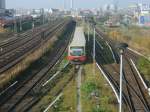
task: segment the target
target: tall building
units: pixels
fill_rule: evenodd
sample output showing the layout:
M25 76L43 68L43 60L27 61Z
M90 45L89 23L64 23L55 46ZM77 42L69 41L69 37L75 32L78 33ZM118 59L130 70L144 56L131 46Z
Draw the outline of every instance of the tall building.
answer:
M138 4L140 9L139 20L139 24L143 25L150 26L150 4Z
M74 0L70 0L70 9L73 10L74 10Z
M0 9L5 9L5 0L0 0Z

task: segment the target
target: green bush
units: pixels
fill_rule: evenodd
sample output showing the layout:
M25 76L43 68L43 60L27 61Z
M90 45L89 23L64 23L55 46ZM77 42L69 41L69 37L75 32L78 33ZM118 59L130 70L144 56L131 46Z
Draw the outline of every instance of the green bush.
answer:
M111 112L111 111L103 107L96 107L92 109L92 112Z
M141 73L145 75L150 75L150 61L148 61L148 60L144 58L140 58L138 61L138 68L139 68Z
M92 82L86 82L82 85L81 90L86 93L89 94L95 90L97 89L97 88L95 83L91 81Z

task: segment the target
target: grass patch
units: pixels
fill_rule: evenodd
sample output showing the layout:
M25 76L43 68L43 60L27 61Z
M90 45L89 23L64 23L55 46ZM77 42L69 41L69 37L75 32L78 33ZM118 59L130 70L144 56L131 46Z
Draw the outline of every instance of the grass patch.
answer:
M72 80L64 90L63 93L63 95L60 101L57 103L55 105L50 111L51 112L76 112L76 84L74 80Z
M150 82L150 61L149 61L146 59L141 57L138 61L138 65L137 63L139 69L142 74L144 74L145 79Z
M125 42L129 44L129 46L135 49L140 52L149 57L150 55L150 29L148 28L141 27L135 26L123 26L118 28L114 28L104 27L102 25L98 27L104 30L102 31L106 31L105 34L109 35L107 36L113 39L114 40L120 41L121 42Z
M107 83L102 75L100 75L99 71L96 67L96 74L94 75L91 68L93 68L93 65L91 64L86 64L84 68L85 70L85 76L83 76L84 78L81 91L82 99L82 108L84 112L115 112L117 111L117 107L116 103L117 101L110 87Z
M90 33L90 37L91 39L90 44L87 45L88 48L87 49L88 61L86 65L84 67L85 75L82 76L82 87L81 91L82 99L82 110L85 112L117 112L118 108L118 103L114 93L113 92L111 88L108 84L105 79L101 74L97 67L96 66L95 74L93 74L93 68L92 57L91 59L90 54L91 52L93 47L91 46L93 41L93 35L91 31ZM96 38L99 43L104 49L102 50L101 48L101 52L106 59L107 59L109 63L106 63L102 57L100 60L101 64L109 64L114 63L114 62L111 51L110 50L108 46L104 40L102 40L96 35L97 38ZM87 38L87 33L86 36ZM100 55L99 58L101 57ZM85 31L87 31L86 29Z
M97 87L95 83L91 81L87 82L85 82L82 86L82 91L86 93L86 94L90 94L91 93L97 89Z

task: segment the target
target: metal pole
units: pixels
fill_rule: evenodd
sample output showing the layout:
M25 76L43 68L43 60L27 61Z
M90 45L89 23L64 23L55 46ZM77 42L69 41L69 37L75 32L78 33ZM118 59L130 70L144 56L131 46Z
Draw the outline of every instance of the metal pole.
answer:
M94 36L93 41L93 73L95 76L95 27L94 29L94 34L93 38Z
M22 15L20 18L20 31L22 31Z
M16 36L17 33L17 23L16 18L15 16L14 25L14 30Z
M94 42L93 47L93 58L95 61L95 27L94 29L94 35L93 44Z
M122 85L123 71L123 54L121 52L120 59L120 97L119 108L119 112L122 112Z
M43 25L45 21L44 13L43 14Z
M89 33L90 28L89 27L89 23L88 26L88 43L89 41L89 35L90 31Z
M32 22L32 33L34 33L34 26L35 28L34 19Z
M44 9L42 7L42 23L43 25L45 21L44 18L45 20L44 13Z
M17 20L16 15L16 11L15 9L14 20L14 33L16 36L17 32L17 23L16 18Z

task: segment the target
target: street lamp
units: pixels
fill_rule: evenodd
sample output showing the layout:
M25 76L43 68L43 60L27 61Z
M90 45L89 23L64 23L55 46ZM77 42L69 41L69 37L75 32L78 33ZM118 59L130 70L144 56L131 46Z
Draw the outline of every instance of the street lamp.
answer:
M125 43L121 43L116 46L119 51L120 57L120 88L119 101L119 112L122 112L122 86L123 72L123 56L124 52L128 46L129 45Z

